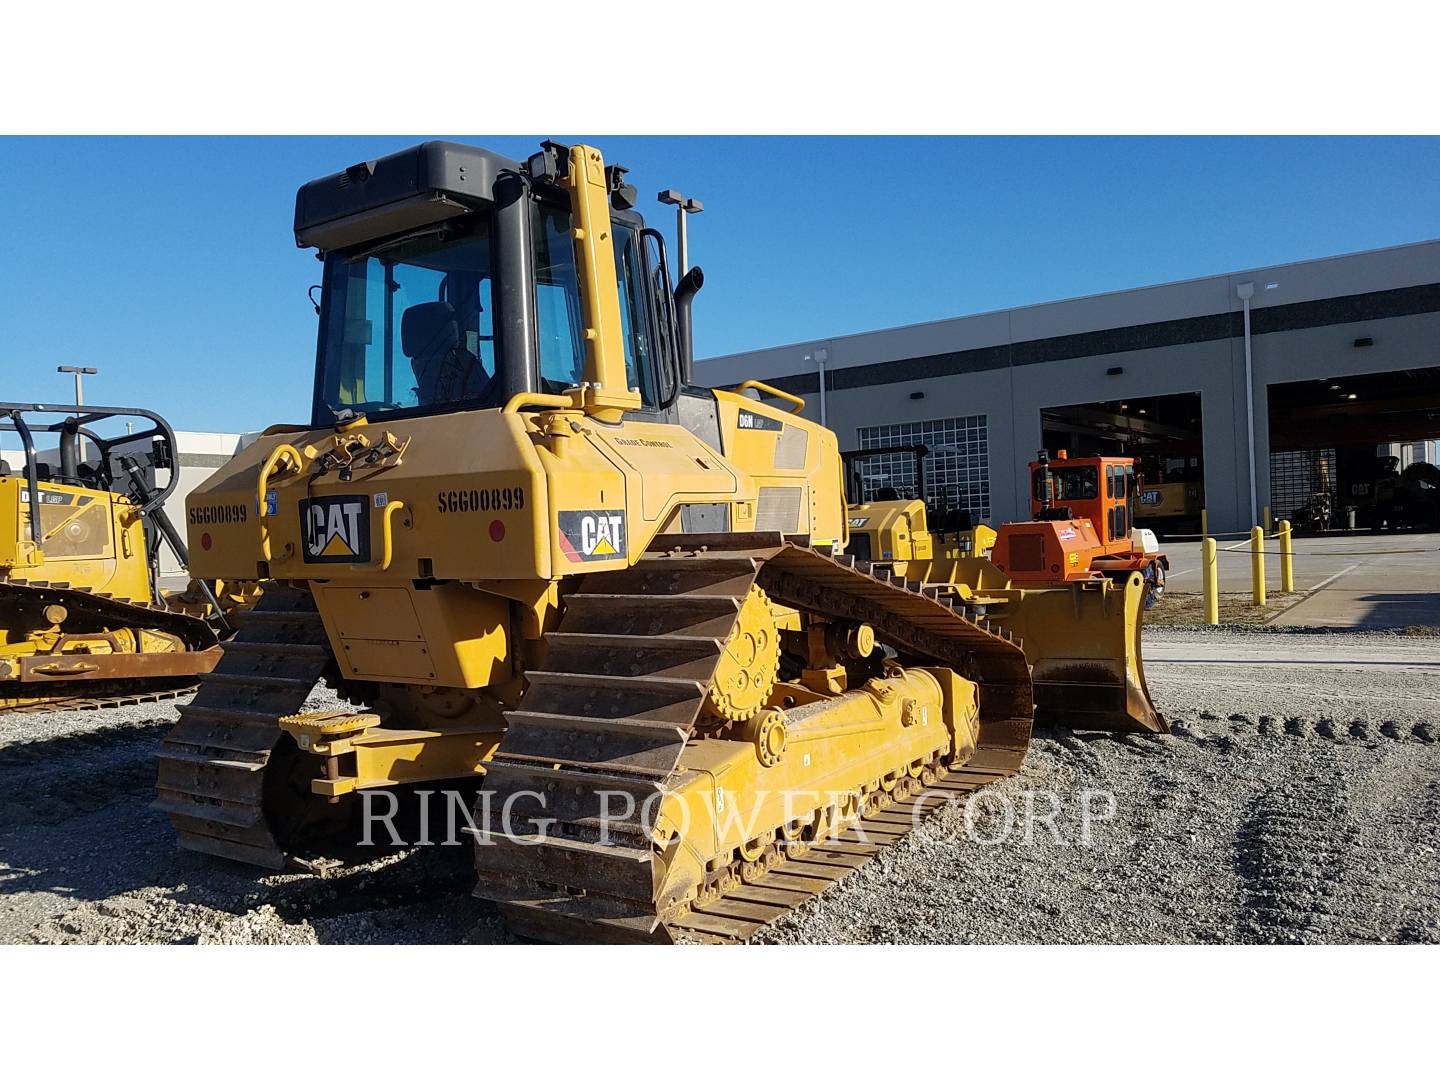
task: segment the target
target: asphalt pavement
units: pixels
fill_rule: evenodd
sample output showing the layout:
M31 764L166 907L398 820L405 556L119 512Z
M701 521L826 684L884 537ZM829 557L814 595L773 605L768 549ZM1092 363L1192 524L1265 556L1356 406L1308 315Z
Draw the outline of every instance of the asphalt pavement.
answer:
M1360 629L1400 629L1412 626L1440 626L1440 533L1387 533L1376 535L1359 532L1294 538L1294 585L1307 596L1277 617L1271 625L1342 627ZM1249 539L1219 538L1218 568L1220 592L1248 592L1251 588L1251 560ZM1166 588L1178 592L1200 592L1202 587L1200 541L1161 541L1171 563ZM1266 539L1267 590L1278 593L1281 584L1277 539Z

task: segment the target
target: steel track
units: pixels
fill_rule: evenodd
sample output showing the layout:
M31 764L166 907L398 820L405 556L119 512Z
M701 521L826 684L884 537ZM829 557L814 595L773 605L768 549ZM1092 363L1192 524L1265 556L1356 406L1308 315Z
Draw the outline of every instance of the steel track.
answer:
M194 691L199 684L192 677L183 677L182 684L164 689L135 689L100 697L75 695L69 696L47 696L30 699L8 698L0 700L0 716L14 714L39 714L62 711L88 711L119 708L138 704L176 699ZM154 682L171 682L171 680L147 680L144 685L148 686Z
M200 677L200 689L192 701L180 707L180 719L161 744L154 806L168 814L183 847L275 870L285 865L284 841L303 825L304 791L286 792L289 776L271 774L290 771L288 761L271 762L282 736L278 717L298 712L331 661L323 625L309 593L290 588L268 587L254 609L236 614L240 633L225 645L222 659L213 671Z
M792 855L781 849L781 860L753 882L735 887L719 899L697 903L670 921L677 940L714 944L741 944L802 906L805 902L864 867L886 849L898 843L936 813L987 784L1014 774L1015 769L1000 772L961 767L915 794L896 799L890 808L862 816L847 831L831 840Z
M47 605L59 604L70 612L65 623L85 630L150 629L176 634L191 651L200 652L217 646L215 631L204 620L159 606L72 587L64 583L0 581L0 611L42 611ZM56 690L40 690L30 683L7 683L0 687L0 715L117 708L140 703L174 699L195 689L199 682L193 674L137 679L103 680L48 684ZM18 688L18 693L3 692L8 687Z
M945 595L846 557L832 557L771 535L666 536L631 569L590 576L570 598L541 669L528 673L530 685L486 774L491 807L537 792L547 792L547 805L531 820L510 820L505 832L486 830L476 849L477 895L495 901L517 935L548 941L664 942L689 929L683 918L725 918L713 908L660 911L652 890L662 875L643 811L677 776L681 752L702 721L702 707L725 641L752 586L760 586L775 602L828 616L865 622L904 656L949 666L981 684L981 743L969 761L956 763L943 791L968 790L1018 771L1027 749L1034 708L1030 672L1022 650L1009 634L969 618ZM875 853L846 852L842 837L772 872L806 879L807 887L853 869ZM635 811L627 817L606 816L613 791L633 794ZM895 820L887 818L875 827L898 840ZM770 884L772 901L783 891Z

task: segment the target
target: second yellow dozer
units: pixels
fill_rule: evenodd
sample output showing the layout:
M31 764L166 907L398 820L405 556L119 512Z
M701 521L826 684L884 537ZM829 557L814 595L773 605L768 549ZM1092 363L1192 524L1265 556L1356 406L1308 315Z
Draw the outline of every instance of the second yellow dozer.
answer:
M0 430L18 434L24 459L17 471L0 467L0 712L105 707L176 696L195 687L197 675L212 669L220 656L217 633L227 629L217 601L205 583L193 583L198 595L185 607L163 594L158 577L159 545L169 542L184 563L183 543L162 508L176 481L173 430L159 415L141 409L0 402ZM55 461L40 461L36 437L55 437ZM170 474L166 484L155 484L156 469ZM131 430L119 432L114 422L128 418Z
M899 455L909 459L904 475L916 477L916 490L909 496L887 484L866 500L860 475L850 472L849 551L869 562L874 572L918 583L1012 634L1022 644L1033 673L1037 723L1075 729L1141 733L1168 733L1169 724L1153 705L1145 676L1142 654L1142 631L1147 585L1139 571L1122 576L1096 572L1074 581L1018 585L986 555L995 542L996 531L943 509L937 514L926 497L923 478L925 447L908 447L846 453L848 462Z
M456 143L428 143L306 184L297 196L296 241L320 249L324 263L315 402L309 424L269 429L188 499L195 573L236 582L274 579L163 745L157 795L185 847L274 869L321 849L328 830L352 826L383 793L480 788L473 810L478 895L496 903L518 935L550 941L743 940L904 835L937 804L1019 770L1029 742L1034 707L1030 669L1016 635L968 612L953 589L938 590L849 558L841 462L834 433L758 397L769 388L697 389L690 378L690 303L702 280L697 268L672 289L663 242L634 211L635 191L594 147L546 144L524 164ZM352 706L307 712L306 698L322 677Z

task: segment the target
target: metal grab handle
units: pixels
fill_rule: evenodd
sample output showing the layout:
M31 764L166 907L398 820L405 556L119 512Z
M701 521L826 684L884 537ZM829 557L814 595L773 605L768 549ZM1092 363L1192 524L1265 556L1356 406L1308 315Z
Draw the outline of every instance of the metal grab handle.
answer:
M502 415L513 415L526 406L533 405L538 405L556 408L576 408L574 401L567 396L554 394L535 392L521 392L512 396L502 408Z
M269 455L260 471L257 487L258 515L261 519L268 516L267 505L268 487L270 476L281 458L289 458L297 472L303 471L305 463L300 451L290 444L283 443L276 446Z
M736 387L733 392L742 393L748 389L754 389L792 403L796 406L789 411L793 414L798 414L802 412L805 406L805 400L800 397L774 387L758 379L747 379Z
M393 532L392 519L395 512L405 508L405 502L397 499L387 503L382 512L381 519L381 558L379 562L366 565L350 565L346 568L353 572L359 572L377 570L382 572L389 569L393 558Z
M99 670L99 665L80 661L67 667L58 662L52 662L30 668L31 672L35 674L54 676L83 675Z
M299 450L290 444L283 443L276 446L267 458L260 471L257 486L257 514L260 537L261 557L266 562L274 561L272 555L269 530L265 519L269 516L267 502L270 475L282 458L288 459L299 473L304 470L304 460ZM283 557L279 561L286 561Z

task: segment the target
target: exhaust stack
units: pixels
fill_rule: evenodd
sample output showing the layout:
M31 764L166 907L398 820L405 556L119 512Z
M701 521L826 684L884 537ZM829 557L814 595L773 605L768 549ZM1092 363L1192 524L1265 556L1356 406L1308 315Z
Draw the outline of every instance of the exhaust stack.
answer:
M676 322L682 363L683 381L685 385L694 385L693 325L691 308L695 296L703 286L704 276L702 269L697 266L687 270L674 293Z

